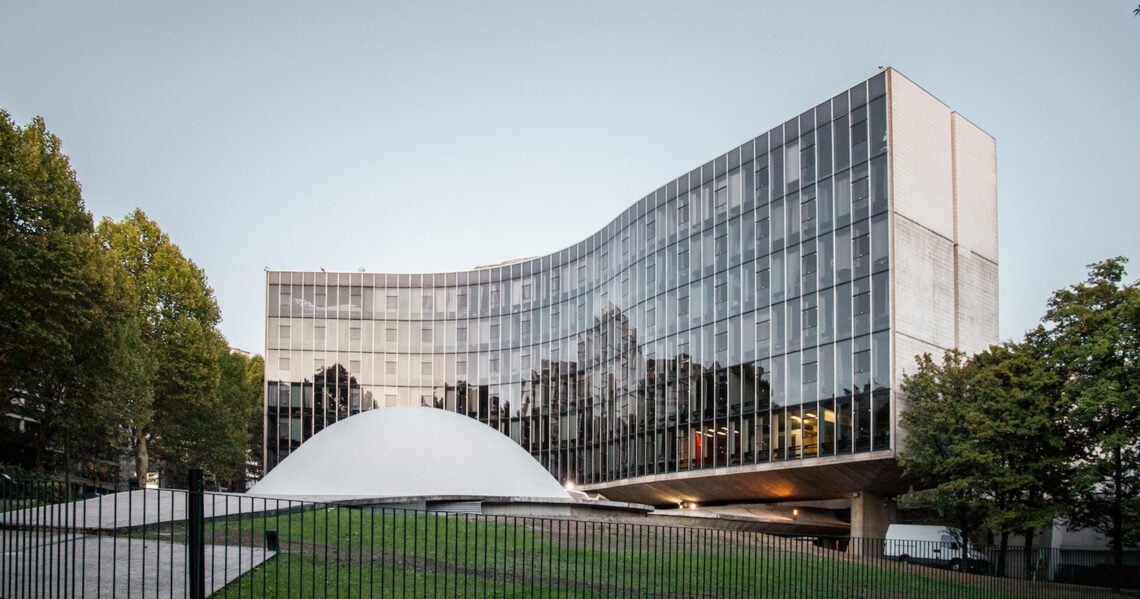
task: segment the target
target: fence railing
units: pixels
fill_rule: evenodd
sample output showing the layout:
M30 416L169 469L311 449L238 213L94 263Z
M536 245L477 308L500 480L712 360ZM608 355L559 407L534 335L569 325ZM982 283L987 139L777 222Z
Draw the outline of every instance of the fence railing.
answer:
M152 489L72 501L57 484L4 483L0 485L0 596L7 597L688 597L1095 597L1105 595L1107 553L1045 551L1027 573L1020 548L1010 549L1006 579L992 575L997 553L987 548L954 571L943 553L954 549L934 543L908 545L906 557L888 552L883 540L840 537L778 537L750 531L654 524L654 518L629 516L599 519L432 513L387 508L254 498L242 495ZM1135 589L1138 565L1124 572Z

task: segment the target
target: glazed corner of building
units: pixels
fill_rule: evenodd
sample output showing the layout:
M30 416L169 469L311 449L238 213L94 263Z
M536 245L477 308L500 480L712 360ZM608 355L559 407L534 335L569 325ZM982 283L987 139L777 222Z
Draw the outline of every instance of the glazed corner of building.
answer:
M630 432L630 438L580 439L574 434L569 455L564 448L545 448L533 443L528 449L562 479L582 469L581 460L594 460L585 466L603 472L592 481L574 480L581 489L603 492L612 499L659 504L693 502L852 497L853 491L890 494L901 489L895 454L905 443L905 432L897 425L906 400L897 391L903 375L914 370L914 356L928 353L937 356L954 347L973 354L998 341L998 289L996 143L991 136L893 68L882 72L776 128L781 140L770 145L767 133L666 184L618 215L610 226L588 238L590 249L609 239L610 258L621 255L612 232L644 227L656 210L675 208L673 199L684 195L693 176L703 182L718 181L724 172L760 156L761 146L784 159L786 150L804 135L814 135L817 125L848 136L853 129L839 129L838 118L849 128L847 106L859 89L865 106L885 96L885 150L863 152L864 175L869 162L885 163L884 170L872 173L871 180L886 180L886 209L871 209L867 222L876 215L886 222L889 267L881 271L889 282L889 326L872 330L886 334L890 365L875 357L874 380L878 390L880 371L890 391L888 439L880 445L878 437L865 449L837 450L835 437L828 452L807 452L807 428L795 433L781 406L773 399L770 420L767 409L739 424L759 427L762 421L771 423L772 446L759 450L769 457L719 464L715 455L694 465L692 452L700 454L718 439L709 434L703 451L700 442L693 448L693 434L704 435L704 423L679 432L669 452L685 453L690 466L680 469L681 455L668 454L665 467L655 466L652 456L661 453L661 447L647 447L644 457L638 452L639 469L620 467L616 477L613 462L600 462L603 450L633 463L634 444L645 440ZM350 273L268 273L267 288L291 276L291 280L333 285L382 285L414 286L421 276ZM461 285L470 275L471 284L500 280L500 273L489 278L489 269L434 276L434 286L449 285L457 274ZM267 320L267 382L278 369L277 355L290 356L270 344L276 333L272 318ZM617 269L633 268L639 257L660 253L660 237L631 253L630 263L619 263ZM530 264L505 264L490 268L495 271L532 273ZM560 264L558 250L533 262L537 281L540 264ZM622 305L629 323L644 322L644 314L635 314L639 307ZM574 446L584 447L586 441L598 443L602 450L574 454ZM793 406L801 416L817 417L801 403ZM372 385L385 385L378 363ZM656 432L674 435L671 419ZM514 437L517 433L505 417L499 423ZM827 179L840 179L838 159ZM756 189L755 213L761 212L760 189ZM821 422L825 408L821 393L817 411ZM854 165L844 171L848 181L854 182ZM776 410L787 427L776 430ZM823 314L819 317L839 319L842 312ZM843 113L831 113L842 97ZM812 123L806 133L797 126L799 122ZM774 295L768 305L786 305ZM801 186L786 195L798 199ZM424 275L424 287L430 287L432 275ZM786 156L799 156L797 146ZM839 409L838 388L833 406ZM794 131L785 140L783 130ZM571 246L570 256L581 253ZM876 436L882 425L876 419ZM270 398L267 386L267 419ZM716 416L716 425L726 414ZM296 349L296 338L288 347ZM754 439L762 434L756 427ZM837 275L833 287L840 287ZM852 357L849 352L839 363ZM818 448L825 447L820 436ZM652 335L642 335L641 343Z

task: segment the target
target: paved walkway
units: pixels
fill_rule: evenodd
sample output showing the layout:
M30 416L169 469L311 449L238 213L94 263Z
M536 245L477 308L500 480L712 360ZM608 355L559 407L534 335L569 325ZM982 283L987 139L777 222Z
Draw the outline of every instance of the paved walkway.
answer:
M88 530L112 530L186 520L187 490L146 489L112 494L87 500L0 513L0 523L30 526ZM204 513L206 519L241 514L250 515L297 506L296 502L228 493L205 493L204 498Z
M8 529L0 538L0 596L9 598L30 597L185 597L188 593L186 577L186 546L182 543L85 534L12 532ZM221 545L206 545L205 550L206 592L212 594L275 554L264 549Z

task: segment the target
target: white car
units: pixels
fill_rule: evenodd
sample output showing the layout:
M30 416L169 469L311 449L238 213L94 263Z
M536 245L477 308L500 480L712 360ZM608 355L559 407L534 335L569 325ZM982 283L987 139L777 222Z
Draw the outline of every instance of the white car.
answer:
M889 559L951 569L985 573L989 572L989 562L985 555L967 542L967 558L964 564L962 560L962 532L956 528L939 525L890 524L884 540L883 556Z

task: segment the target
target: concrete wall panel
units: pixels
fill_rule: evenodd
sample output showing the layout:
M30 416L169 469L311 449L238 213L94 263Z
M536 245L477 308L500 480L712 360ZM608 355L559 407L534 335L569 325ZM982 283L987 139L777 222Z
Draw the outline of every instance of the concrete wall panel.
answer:
M951 112L947 106L914 83L892 70L890 88L893 200L894 210L899 214L949 239L953 239L953 172Z

